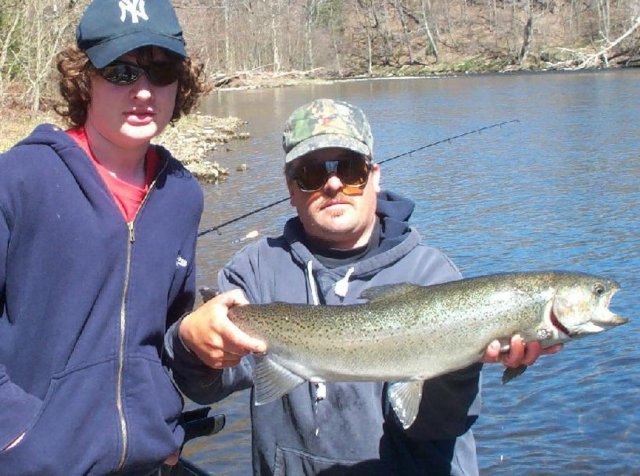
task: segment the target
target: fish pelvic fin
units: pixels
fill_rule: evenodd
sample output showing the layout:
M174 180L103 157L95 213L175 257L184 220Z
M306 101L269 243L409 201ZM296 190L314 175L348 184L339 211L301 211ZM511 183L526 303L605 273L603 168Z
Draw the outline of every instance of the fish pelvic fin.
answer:
M293 373L270 358L268 354L255 356L254 383L254 399L256 405L261 405L269 403L281 397L306 381L301 377Z
M409 428L416 419L419 409L420 402L422 397L423 381L410 381L406 382L395 382L390 384L388 388L388 395L391 406L403 427L405 429Z
M514 379L522 374L526 371L527 367L526 365L521 365L514 368L507 368L503 371L502 378L502 383L505 384Z

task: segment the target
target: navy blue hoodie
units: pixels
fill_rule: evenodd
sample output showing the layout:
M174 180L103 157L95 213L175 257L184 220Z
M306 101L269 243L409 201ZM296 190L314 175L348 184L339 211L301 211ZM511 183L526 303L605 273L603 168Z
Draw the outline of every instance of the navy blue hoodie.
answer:
M425 382L420 410L416 420L407 431L403 430L388 403L385 383L378 382L326 382L326 393L315 384L302 385L275 402L251 407L254 475L369 475L384 476L441 475L472 476L478 473L474 438L470 428L477 418L480 404L479 393L480 363ZM392 193L384 192L378 195L379 243L377 252L354 263L332 268L325 267L304 244L303 228L298 218L289 219L281 237L263 239L242 249L219 274L220 290L242 288L251 303L285 302L317 304L348 304L356 302L363 291L370 287L407 282L426 285L460 279L461 275L453 263L440 251L422 244L417 231L409 226L408 221L414 206L412 202ZM248 355L238 366L215 372L202 367L199 378L195 373L181 382L194 400L203 403L220 400L236 391L252 387L253 359ZM188 360L189 355L177 341L173 343L175 358Z
M195 243L203 202L202 190L187 170L164 149L159 148L160 170L134 221L127 224L89 157L63 130L44 124L0 158L0 475L12 475L147 474L181 446L184 431L177 425L183 401L162 363L164 330L193 306L195 285ZM11 450L2 450L24 432L23 440Z

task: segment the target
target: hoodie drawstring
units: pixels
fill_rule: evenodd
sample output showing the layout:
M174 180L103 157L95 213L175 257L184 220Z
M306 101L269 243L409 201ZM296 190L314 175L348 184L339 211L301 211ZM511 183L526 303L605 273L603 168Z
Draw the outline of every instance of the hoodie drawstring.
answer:
M307 277L309 284L312 296L312 305L319 305L319 301L317 287L315 280L313 276L312 267L312 261L308 261L307 266Z
M313 276L313 268L312 261L308 261L307 266L307 277L312 297L312 301L313 305L319 305L319 301L317 287L315 280ZM322 382L315 383L310 383L315 389L315 394L314 407L317 407L318 403L326 398L326 385ZM319 434L319 427L316 427L315 431L315 435L318 436Z
M336 282L334 286L334 290L335 294L339 296L344 298L347 294L349 286L349 279L354 271L354 267L351 267L347 272L343 278Z

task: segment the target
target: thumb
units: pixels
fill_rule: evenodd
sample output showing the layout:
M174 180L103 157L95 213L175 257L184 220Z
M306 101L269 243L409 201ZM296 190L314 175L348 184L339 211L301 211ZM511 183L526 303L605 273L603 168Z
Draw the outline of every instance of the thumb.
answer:
M248 352L259 353L263 353L267 351L267 345L263 340L252 337L237 326L233 321L233 311L231 308L228 313L229 325L227 329L229 332L228 339L237 347L243 349Z

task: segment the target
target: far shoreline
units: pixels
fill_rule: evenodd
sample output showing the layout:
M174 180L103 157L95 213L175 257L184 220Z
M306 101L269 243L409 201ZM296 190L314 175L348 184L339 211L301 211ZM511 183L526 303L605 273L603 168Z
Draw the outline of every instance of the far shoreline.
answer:
M216 148L233 141L247 139L251 133L242 130L246 122L241 118L193 113L166 127L166 130L151 143L162 145L181 161L201 183L215 183L223 179L230 172L224 166L208 159ZM589 69L571 69L496 71L480 71L457 73L421 75L365 75L337 78L299 78L294 72L290 78L283 74L277 77L265 78L262 74L260 80L248 84L215 88L210 95L228 92L248 91L258 89L295 87L310 84L333 84L341 82L431 79L435 80L465 78L480 76L504 76L556 74L596 74L638 68L634 66L628 67L593 68ZM0 122L0 152L4 152L31 133L37 125L48 122L64 128L66 124L53 110L35 113L26 109L13 106L4 109L12 111L6 115L15 119Z

